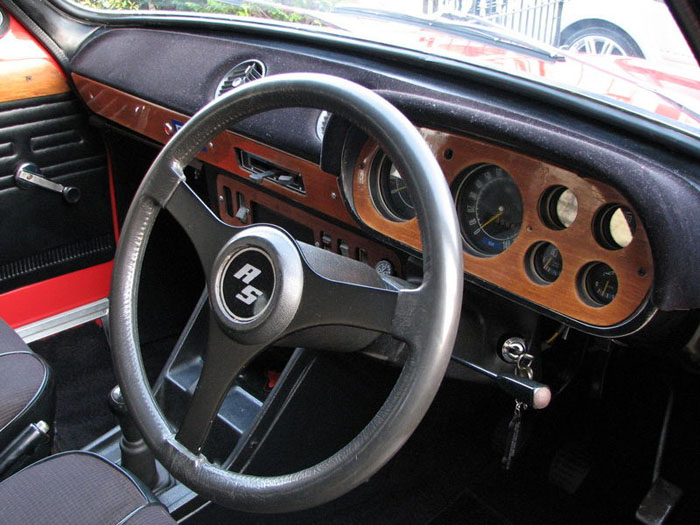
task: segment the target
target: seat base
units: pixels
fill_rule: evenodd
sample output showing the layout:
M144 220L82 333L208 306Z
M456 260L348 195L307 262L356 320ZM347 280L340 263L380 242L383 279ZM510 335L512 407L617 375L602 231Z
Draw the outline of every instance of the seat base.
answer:
M127 472L98 455L86 452L66 452L49 457L26 468L0 483L0 507L4 524L46 523L99 524L171 524L176 523L149 490Z

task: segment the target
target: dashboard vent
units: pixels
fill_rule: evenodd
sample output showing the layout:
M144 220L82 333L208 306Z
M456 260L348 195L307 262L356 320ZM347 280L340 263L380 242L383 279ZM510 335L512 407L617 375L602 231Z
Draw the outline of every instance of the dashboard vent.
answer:
M266 71L266 67L260 60L248 60L240 63L230 70L224 77L219 84L216 91L215 97L219 97L227 92L240 86L247 82L265 77Z

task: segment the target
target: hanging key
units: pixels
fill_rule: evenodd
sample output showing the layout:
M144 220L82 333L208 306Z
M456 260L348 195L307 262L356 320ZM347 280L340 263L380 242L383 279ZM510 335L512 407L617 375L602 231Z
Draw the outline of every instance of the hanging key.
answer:
M518 452L522 436L522 422L523 412L527 409L527 405L516 399L514 412L513 416L508 425L508 431L506 441L506 445L503 457L501 462L502 466L505 470L510 470L513 460Z
M518 454L523 430L523 415L529 406L521 401L516 399L514 413L512 418L508 426L508 433L506 441L506 447L502 461L502 465L505 470L510 470L514 457ZM516 366L516 374L521 377L531 381L534 376L534 371L532 367L534 356L526 352L522 352L517 358L515 362ZM548 397L547 404L550 401Z
M516 372L518 376L532 380L534 376L534 372L532 368L532 364L534 360L534 356L527 353L523 353L517 358L516 363Z

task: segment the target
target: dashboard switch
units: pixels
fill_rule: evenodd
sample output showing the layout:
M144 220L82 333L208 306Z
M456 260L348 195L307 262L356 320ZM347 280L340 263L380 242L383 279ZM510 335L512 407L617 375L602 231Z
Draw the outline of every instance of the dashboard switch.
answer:
M332 237L328 234L324 232L321 232L321 247L324 249L330 250L332 246Z
M240 206L236 214L236 218L240 220L242 223L247 224L248 215L250 214L250 210L245 206L241 205L243 206Z
M339 240L338 243L338 250L341 255L347 257L349 257L350 252L348 244L341 240Z
M369 259L368 254L366 250L362 248L357 248L357 260L366 264L369 264Z

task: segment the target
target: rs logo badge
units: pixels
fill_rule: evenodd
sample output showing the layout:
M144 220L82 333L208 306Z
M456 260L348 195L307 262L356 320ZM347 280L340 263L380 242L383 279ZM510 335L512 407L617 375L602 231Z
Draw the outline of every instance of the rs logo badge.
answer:
M251 264L247 263L234 274L234 278L239 280L248 285L235 295L235 298L248 305L252 304L254 302L264 293L250 284L254 279L260 275L261 271Z

